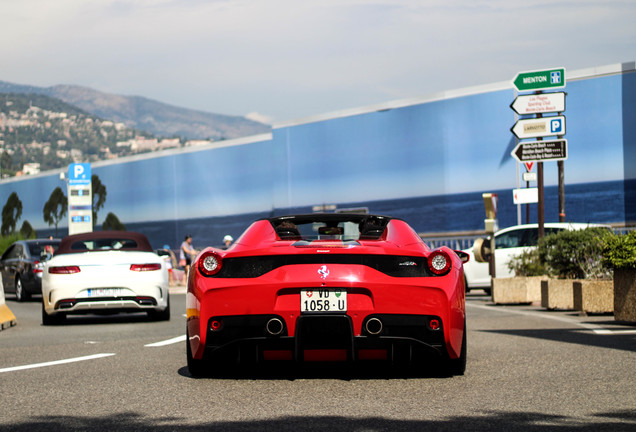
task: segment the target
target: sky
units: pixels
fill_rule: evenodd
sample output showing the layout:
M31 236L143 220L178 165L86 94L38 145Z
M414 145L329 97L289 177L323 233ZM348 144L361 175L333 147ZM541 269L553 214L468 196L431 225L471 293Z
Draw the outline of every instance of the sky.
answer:
M60 84L79 85L110 93L141 96L178 106L220 114L245 116L269 123L281 122L402 99L421 98L440 92L510 80L520 71L560 67L576 70L636 60L636 0L307 0L0 0L0 80L44 87Z

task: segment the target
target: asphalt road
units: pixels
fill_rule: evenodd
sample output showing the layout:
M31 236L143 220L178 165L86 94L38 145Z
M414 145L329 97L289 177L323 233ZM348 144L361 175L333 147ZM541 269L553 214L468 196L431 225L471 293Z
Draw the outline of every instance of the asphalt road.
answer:
M0 431L120 430L125 431L327 431L460 431L521 430L525 431L636 430L636 327L618 326L611 316L582 317L570 312L546 312L535 306L493 306L485 296L470 293L467 303L468 325L468 365L466 375L449 378L427 374L407 376L401 371L364 371L339 368L253 372L221 378L192 379L187 371L185 353L185 294L176 292L171 296L173 318L168 322L149 322L143 314L112 317L71 317L64 326L41 327L39 300L19 304L9 297L6 302L17 317L18 325L0 332Z

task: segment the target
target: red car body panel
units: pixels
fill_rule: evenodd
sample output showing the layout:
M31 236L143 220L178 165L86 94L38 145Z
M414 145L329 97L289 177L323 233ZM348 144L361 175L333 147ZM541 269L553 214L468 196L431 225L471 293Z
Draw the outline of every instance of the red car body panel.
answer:
M189 275L187 293L187 328L189 348L193 359L203 359L211 323L219 317L250 316L277 316L283 319L286 338L295 338L301 311L300 289L323 290L333 288L347 290L347 315L350 319L354 338L364 336L364 322L371 316L379 314L383 317L398 316L436 316L442 321L443 344L449 359L460 358L465 329L465 291L461 259L451 249L440 248L451 261L448 273L440 276L410 277L394 277L366 265L337 262L355 256L377 256L379 260L387 256L428 257L432 252L409 225L399 219L390 219L379 239L369 240L359 239L355 244L332 239L302 242L297 239L284 240L279 237L272 223L268 220L255 221L228 251L211 248L204 249L195 260ZM221 258L221 268L225 260L244 257L294 256L300 263L278 266L257 277L212 277L204 275L199 268L201 258L212 251ZM374 349L358 352L356 359L374 358ZM303 359L311 359L313 354L307 350ZM280 354L280 359L290 359L289 355ZM320 262L311 261L316 256ZM310 260L302 264L304 257ZM269 358L277 358L275 353Z

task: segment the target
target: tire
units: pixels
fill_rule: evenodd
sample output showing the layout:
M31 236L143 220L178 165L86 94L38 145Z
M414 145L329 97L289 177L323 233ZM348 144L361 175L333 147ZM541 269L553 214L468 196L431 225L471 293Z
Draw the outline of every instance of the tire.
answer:
M168 295L167 301L167 305L165 309L161 311L153 310L148 312L149 317L154 321L169 321L170 319L170 298Z
M44 304L44 300L42 303L42 323L44 326L55 325L59 325L65 320L66 316L64 313L61 313L50 315L46 312Z
M186 342L187 362L187 366L190 373L192 377L197 378L205 376L207 371L206 370L205 360L193 359L189 338L189 334L186 328Z
M467 359L467 338L466 325L464 322L464 328L461 348L459 358L455 359L448 359L447 367L447 371L449 375L464 375L466 369Z
M27 301L30 299L30 294L26 291L19 275L16 277L15 286L15 293L16 299L18 302L22 302Z

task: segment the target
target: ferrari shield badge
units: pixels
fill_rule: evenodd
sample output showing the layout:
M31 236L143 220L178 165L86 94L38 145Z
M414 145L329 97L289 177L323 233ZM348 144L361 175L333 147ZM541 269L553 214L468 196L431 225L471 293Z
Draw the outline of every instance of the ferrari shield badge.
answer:
M325 280L329 274L329 271L326 265L322 265L318 270L318 274L320 275L321 279Z

